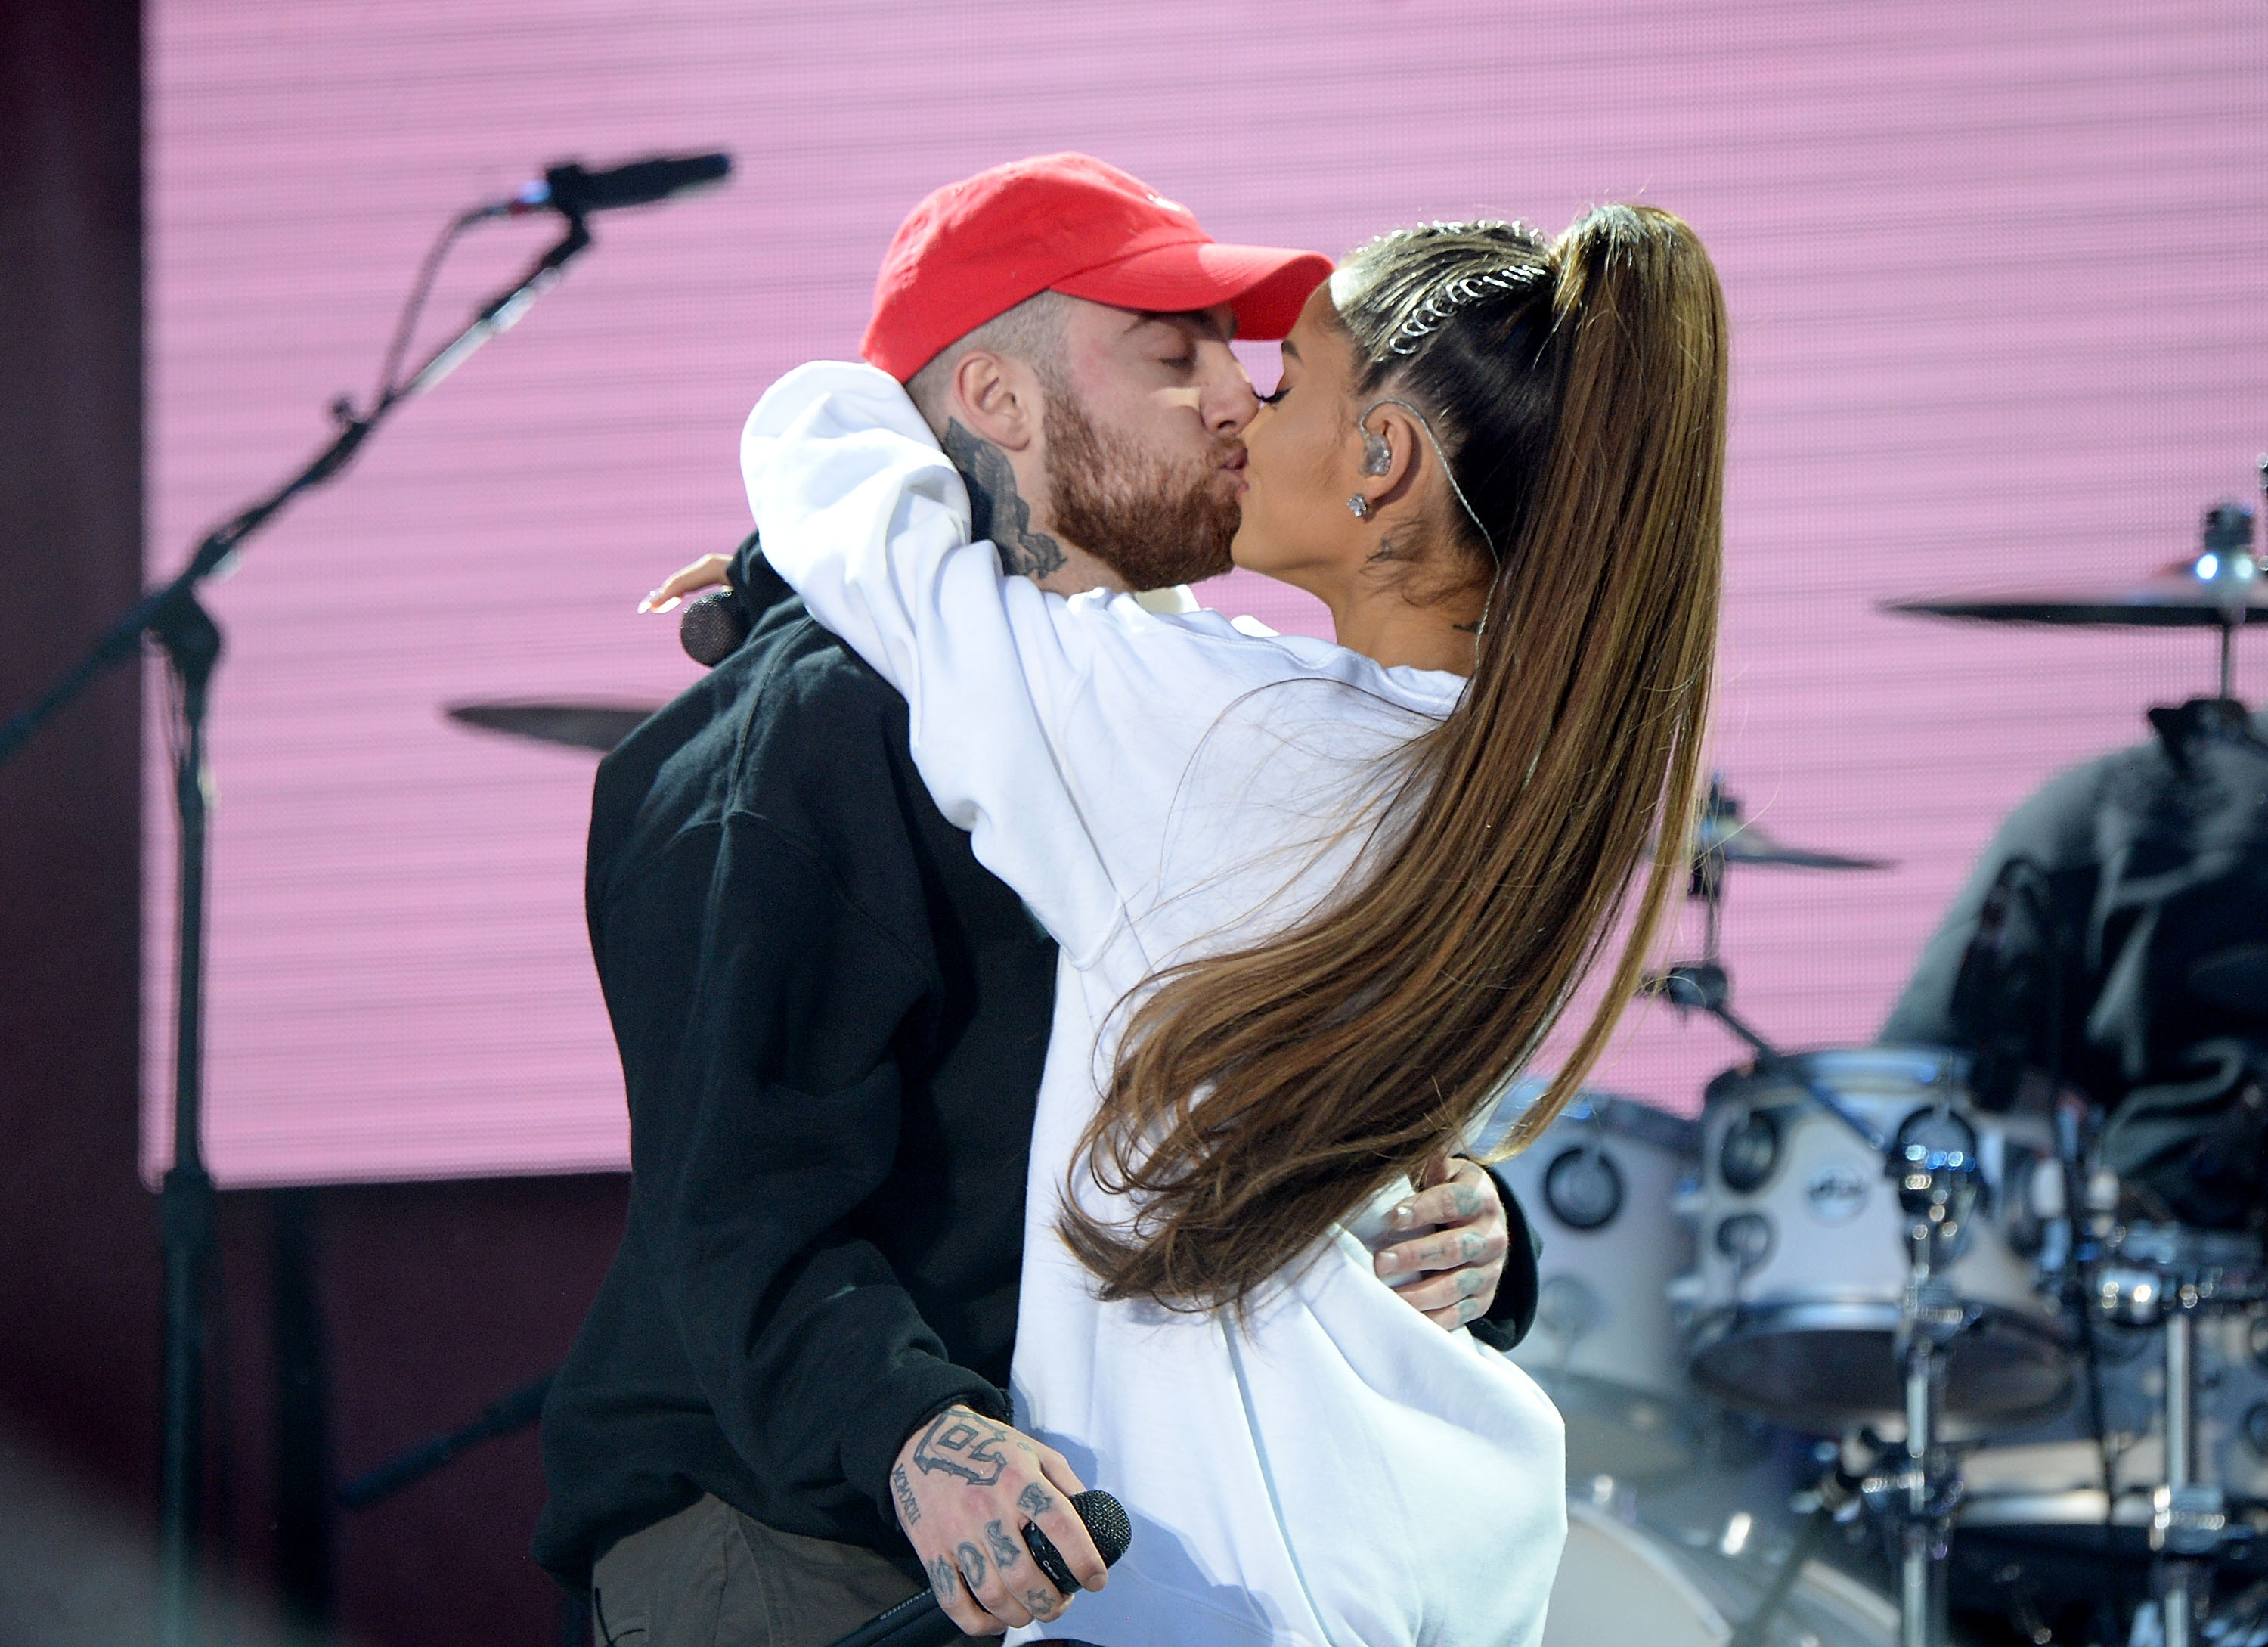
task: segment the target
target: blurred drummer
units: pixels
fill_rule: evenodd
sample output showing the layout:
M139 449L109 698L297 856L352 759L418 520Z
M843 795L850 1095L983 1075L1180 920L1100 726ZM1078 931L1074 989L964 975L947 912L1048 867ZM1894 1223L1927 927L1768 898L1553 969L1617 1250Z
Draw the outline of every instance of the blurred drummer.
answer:
M2150 713L2157 736L2054 776L2007 815L1933 937L1881 1033L1883 1041L1952 1045L1976 1054L1975 1090L1988 1108L2014 1102L2022 1086L2075 1088L2108 1115L2099 1148L2143 1215L2222 1229L2268 1225L2268 710L2249 716L2228 699L2203 699Z

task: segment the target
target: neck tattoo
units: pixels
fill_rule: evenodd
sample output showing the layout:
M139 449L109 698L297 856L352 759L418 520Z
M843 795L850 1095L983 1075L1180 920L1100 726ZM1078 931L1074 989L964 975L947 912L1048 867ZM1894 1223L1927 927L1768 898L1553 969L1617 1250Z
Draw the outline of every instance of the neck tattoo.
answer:
M941 442L946 454L962 476L970 496L973 533L977 539L990 539L997 548L1003 568L1009 574L1043 579L1064 566L1066 553L1052 536L1031 528L1031 507L1018 491L1012 469L1001 448L974 435L956 420L950 420Z

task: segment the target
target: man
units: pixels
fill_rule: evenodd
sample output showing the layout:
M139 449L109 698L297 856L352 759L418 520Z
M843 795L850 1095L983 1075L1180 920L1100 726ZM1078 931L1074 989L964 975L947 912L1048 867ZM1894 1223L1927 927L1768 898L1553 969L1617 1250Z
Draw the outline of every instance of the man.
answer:
M622 1057L632 1121L633 1193L622 1246L546 1407L543 1444L551 1496L536 1537L536 1558L571 1586L590 1585L600 1638L662 1647L690 1641L820 1647L930 1582L954 1620L981 1635L1063 1610L1024 1547L1023 1527L1038 1526L1091 1588L1104 1569L1066 1501L1079 1484L1060 1459L1012 1429L1005 1386L1012 1344L1029 1130L1051 1016L1054 948L933 806L909 759L905 705L791 597L749 543L731 572L754 626L739 648L602 764L595 794L586 890L594 953ZM1012 569L1060 592L1174 585L1226 570L1243 426L1256 406L1230 337L1280 336L1329 265L1314 254L1215 245L1186 210L1096 160L1058 155L997 168L932 195L906 221L885 261L864 353L906 384L968 484L978 525ZM1485 1306L1512 1234L1485 1178L1472 1167L1419 1199L1397 1273L1423 1277L1405 1296L1449 1326ZM1515 1331L1533 1311L1533 1257L1523 1228L1511 1242L1514 1277L1490 1319Z
M2006 817L1920 960L1882 1031L1883 1040L1956 1045L1977 1054L1972 1085L1989 1107L2007 1105L2029 1077L2082 1091L2106 1116L2098 1147L2135 1216L2224 1228L2257 1228L2268 1220L2268 711L2249 717L2229 699L2203 699L2150 712L2156 739L2095 758L2051 778Z

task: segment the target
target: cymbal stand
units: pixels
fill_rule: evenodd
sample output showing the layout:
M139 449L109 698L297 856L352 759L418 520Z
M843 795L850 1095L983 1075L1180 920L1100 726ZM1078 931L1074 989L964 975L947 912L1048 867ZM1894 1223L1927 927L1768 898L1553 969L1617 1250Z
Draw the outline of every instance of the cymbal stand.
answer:
M2220 595L2218 698L2224 702L2235 702L2234 641L2249 615L2249 596L2262 569L2253 550L2253 512L2240 506L2229 505L2214 508L2206 517L2202 553L2197 565L2199 573ZM2268 454L2263 454L2258 465L2264 492L2268 492Z
M1891 1141L1856 1112L1846 1106L1830 1087L1799 1067L1730 1008L1730 975L1721 961L1722 909L1727 860L1721 846L1712 844L1692 854L1687 897L1702 906L1704 920L1703 956L1697 961L1675 964L1641 980L1641 994L1660 996L1682 1013L1697 1009L1710 1015L1751 1050L1759 1070L1780 1075L1797 1084L1878 1155L1887 1155ZM1737 812L1720 775L1712 777L1705 806L1704 839L1721 841L1720 832L1705 826Z
M1880 1463L1882 1451L1869 1432L1865 1444L1876 1449L1866 1463L1855 1470L1845 1466L1840 1444L1822 1443L1825 1457L1815 1454L1824 1468L1809 1488L1793 1496L1790 1506L1804 1517L1783 1561L1758 1601L1729 1636L1724 1647L1768 1647L1768 1631L1801 1577L1804 1569L1837 1526L1852 1521L1865 1507L1864 1495L1867 1481Z
M2177 1304L2164 1322L2165 1483L2154 1493L2150 1540L2153 1550L2161 1553L2156 1576L2166 1647L2192 1647L2195 1634L2200 1557L2211 1555L2227 1522L2220 1488L2194 1481L2193 1409L2195 1387L2193 1315Z
M1953 1514L1962 1494L1961 1480L1938 1433L1949 1345L1980 1318L1977 1307L1962 1303L1940 1273L1959 1248L1964 1225L1979 1196L1980 1177L1977 1159L1970 1151L1936 1149L1913 1141L1889 1163L1907 1220L1909 1272L1895 1344L1903 1379L1907 1431L1896 1470L1869 1483L1899 1528L1901 1647L1942 1647L1948 1631L1945 1573Z
M2176 1243L2170 1250L2122 1253L2137 1262L2102 1272L2098 1281L2097 1304L2106 1313L2133 1325L2158 1324L2163 1334L2165 1483L2154 1493L2149 1542L2158 1559L2154 1571L2164 1647L2195 1647L2211 1563L2227 1537L2228 1522L2221 1487L2196 1480L2195 1400L2196 1396L2195 1319L2198 1313L2245 1307L2261 1298L2268 1282L2255 1265L2215 1263L2208 1253L2183 1252Z

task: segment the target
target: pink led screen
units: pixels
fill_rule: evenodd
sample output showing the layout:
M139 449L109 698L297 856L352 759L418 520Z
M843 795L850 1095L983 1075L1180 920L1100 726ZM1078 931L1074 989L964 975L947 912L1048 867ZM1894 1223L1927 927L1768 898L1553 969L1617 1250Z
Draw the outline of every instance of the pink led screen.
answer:
M1795 842L1898 859L1882 875L1752 875L1732 889L1728 953L1749 1016L1792 1045L1841 1044L1872 1033L1926 933L2000 812L2055 767L2140 735L2142 707L2210 689L2208 647L2183 637L1993 632L1882 616L1884 596L2141 573L2189 549L2203 507L2249 491L2268 417L2268 21L2255 0L2012 4L1646 0L1153 0L1139 5L557 0L320 6L277 0L158 0L150 11L151 575L173 567L197 531L313 450L330 396L363 392L415 262L448 213L510 190L549 161L730 147L740 173L723 193L599 221L600 247L524 321L380 435L342 483L291 511L211 596L231 640L216 705L208 1153L227 1185L618 1169L627 1158L618 1071L585 944L580 875L593 757L466 729L443 706L502 699L663 700L694 677L668 621L633 617L635 597L667 570L742 533L736 432L756 393L799 359L854 351L878 255L901 214L932 185L1016 154L1079 147L1136 171L1229 237L1339 250L1393 223L1487 213L1561 225L1590 200L1638 196L1685 214L1714 248L1738 328L1724 669L1715 757L1767 828ZM159 743L150 768L145 1169L166 1159L173 841ZM1600 1082L1685 1111L1734 1051L1716 1030L1653 1008L1638 1016ZM534 220L482 230L446 267L427 329L436 338L541 243ZM1240 575L1204 592L1213 603L1312 631L1316 610ZM2250 641L2240 686L2268 694L2268 659Z

